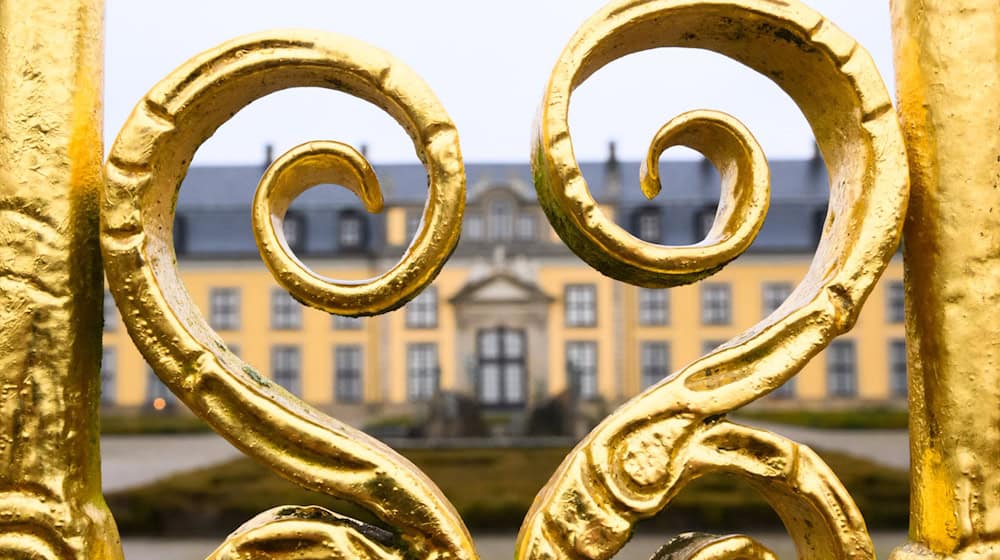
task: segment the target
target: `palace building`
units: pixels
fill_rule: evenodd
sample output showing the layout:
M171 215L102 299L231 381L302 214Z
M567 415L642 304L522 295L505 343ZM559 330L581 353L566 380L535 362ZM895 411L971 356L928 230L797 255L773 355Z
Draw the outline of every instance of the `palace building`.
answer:
M180 192L175 225L175 248L187 289L209 322L236 354L281 385L318 407L348 419L421 406L439 390L461 392L475 397L484 408L516 412L569 389L581 398L620 403L758 322L781 304L805 274L821 233L827 208L828 182L824 162L817 159L772 162L772 199L766 223L749 251L714 276L696 284L670 290L639 289L602 276L569 251L553 232L536 200L528 164L467 164L467 205L461 242L435 282L402 310L362 320L332 316L302 306L276 285L258 255L250 223L250 204L262 167L192 167ZM386 270L399 259L419 224L427 194L425 169L419 165L376 165L387 204L382 214L368 214L348 190L328 185L311 189L294 203L286 220L286 234L297 255L317 272L340 279L362 279ZM907 391L901 258L895 258L872 294L855 328L832 343L792 381L756 405L794 407L904 406ZM703 238L713 219L719 195L719 175L707 161L671 161L663 163L664 192L652 203L639 192L639 163L617 161L612 144L607 161L581 165L602 211L642 239L673 245L692 244ZM125 332L110 297L106 295L102 389L106 407L123 409L168 408L175 400L145 364Z

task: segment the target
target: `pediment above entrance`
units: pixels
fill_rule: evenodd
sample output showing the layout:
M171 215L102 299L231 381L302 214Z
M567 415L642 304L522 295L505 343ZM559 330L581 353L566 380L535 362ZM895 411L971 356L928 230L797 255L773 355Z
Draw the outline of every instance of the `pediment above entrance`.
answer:
M549 303L555 300L543 291L534 283L507 273L498 273L467 283L451 300L453 304L474 303Z

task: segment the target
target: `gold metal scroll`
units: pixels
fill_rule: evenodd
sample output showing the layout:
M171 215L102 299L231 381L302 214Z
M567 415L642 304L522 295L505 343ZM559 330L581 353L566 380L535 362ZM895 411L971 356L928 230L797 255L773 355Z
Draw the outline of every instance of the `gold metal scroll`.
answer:
M321 142L304 145L279 158L264 176L254 203L254 221L262 252L276 279L302 301L341 313L372 314L403 305L433 279L457 243L465 200L465 179L456 129L429 88L411 71L388 54L347 37L315 32L285 31L248 36L224 44L192 59L155 86L138 104L113 145L107 162L101 238L108 280L131 336L156 373L191 409L241 450L303 487L343 498L368 508L399 533L386 533L316 508L285 507L263 514L237 531L211 557L218 560L254 558L474 558L472 540L451 504L415 466L375 439L322 414L263 377L228 350L199 313L180 280L171 236L178 189L198 146L235 112L262 95L293 86L331 87L373 102L395 118L412 138L429 176L429 198L420 231L399 263L386 273L361 283L342 283L313 274L293 257L281 232L282 217L292 198L319 181L338 180L358 194L370 209L377 210L381 196L377 182L360 154L340 144Z
M611 3L585 23L564 50L549 81L538 121L533 163L538 196L559 236L582 258L607 276L650 288L691 282L714 272L744 249L755 230L762 203L749 192L768 171L757 146L740 134L727 133L720 143L719 131L726 118L716 114L671 125L673 142L701 150L721 171L725 192L715 224L704 243L687 247L662 247L636 239L604 215L591 197L577 163L567 122L572 91L594 72L615 59L640 50L668 46L706 49L731 57L771 78L798 103L813 129L831 176L830 207L819 247L807 275L785 304L758 325L630 401L596 428L570 454L535 501L517 541L518 558L610 558L626 543L636 522L661 510L688 481L709 471L725 471L744 476L766 496L786 525L803 558L867 559L875 556L861 515L833 472L808 448L767 432L730 423L723 415L758 398L786 382L835 337L851 328L867 295L897 249L907 202L908 176L902 136L886 89L866 51L831 23L795 0L624 0ZM770 558L772 553L744 537L716 539L686 537L665 550L663 558ZM655 166L662 147L657 137L646 165Z

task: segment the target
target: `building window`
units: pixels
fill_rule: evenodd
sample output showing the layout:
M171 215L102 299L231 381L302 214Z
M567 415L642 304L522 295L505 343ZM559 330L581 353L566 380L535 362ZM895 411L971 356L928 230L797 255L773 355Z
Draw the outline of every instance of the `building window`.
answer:
M639 238L647 242L658 243L662 242L661 217L659 209L653 208L647 208L642 210L637 214L635 231L637 232Z
M513 204L508 200L495 200L490 206L490 213L489 228L490 240L496 241L501 240L509 240L513 238Z
M565 321L567 326L574 327L592 327L596 325L596 287L590 283L586 285L568 285L565 289Z
M176 397L159 378L148 364L146 367L146 404L159 411L174 407L176 404Z
M528 213L523 213L518 216L517 227L517 236L519 240L530 241L536 239L537 235L536 219L535 215Z
M354 212L341 212L338 221L338 244L341 249L358 249L362 247L364 238L363 231L364 225L363 218Z
M437 345L433 343L416 343L407 345L407 392L410 401L423 401L432 398L437 391L438 387L439 366L438 361Z
M905 295L903 282L897 281L888 282L887 289L887 321L890 323L902 323L905 319Z
M830 344L827 350L827 375L828 395L834 397L855 397L857 393L857 377L856 348L853 340L836 340Z
M706 283L701 286L701 314L702 324L707 325L727 325L731 323L731 290L729 284L713 283Z
M419 209L411 209L406 211L406 239L412 240L415 236L420 226L422 215Z
M643 342L640 347L640 351L642 382L642 389L650 387L666 377L669 372L670 355L668 342Z
M107 405L112 405L116 403L116 387L117 355L114 347L104 347L102 351L101 374L100 379L101 399L101 403Z
M639 288L639 323L644 326L669 325L669 294L668 290L658 289Z
M281 288L274 288L271 294L271 328L277 330L292 330L301 328L302 309L300 304L289 294Z
M271 356L272 376L275 383L281 386L294 395L301 396L301 358L300 349L296 346L276 346L272 348Z
M478 213L469 213L465 218L465 231L468 239L472 241L481 241L484 236L483 217Z
M337 315L332 315L332 327L337 330L361 330L364 325L364 319L361 317L352 317Z
M770 393L770 397L777 399L791 399L795 397L796 388L795 383L796 379L793 377Z
M172 234L174 251L177 256L188 254L188 230L187 217L178 213L175 217Z
M241 347L237 344L232 343L226 345L228 350L237 357L241 357Z
M481 403L491 406L517 406L523 404L525 398L524 391L526 372L526 349L525 336L522 330L501 327L491 329L479 330L477 337L477 352L478 364L477 393Z
M283 228L287 244L292 250L297 251L303 247L305 235L305 221L304 216L296 212L288 211L283 219Z
M890 341L889 356L890 362L889 366L890 374L890 392L892 397L899 398L905 398L908 394L907 367L907 353L905 340L900 339Z
M715 206L710 206L704 208L696 214L695 234L695 238L699 240L706 239L714 224L716 216L717 210Z
M597 384L597 346L595 342L568 342L566 346L566 360L567 376L570 388L577 397L583 399L592 399L598 397Z
M335 375L335 397L338 402L347 403L357 403L362 401L363 390L362 383L362 347L355 345L350 346L337 346L334 351Z
M762 290L762 312L765 317L769 315L781 306L791 293L793 287L788 283L764 283Z
M703 356L711 353L724 344L726 341L722 340L713 339L702 341L701 348L701 352Z
M226 288L211 288L209 296L210 304L210 323L213 328L219 330L238 330L240 327L240 290L237 288L228 287Z
M103 330L106 332L111 332L116 330L118 321L118 314L115 302L110 292L105 289L103 299Z
M431 285L406 305L406 326L409 328L434 328L437 326L438 314L438 305L437 288Z

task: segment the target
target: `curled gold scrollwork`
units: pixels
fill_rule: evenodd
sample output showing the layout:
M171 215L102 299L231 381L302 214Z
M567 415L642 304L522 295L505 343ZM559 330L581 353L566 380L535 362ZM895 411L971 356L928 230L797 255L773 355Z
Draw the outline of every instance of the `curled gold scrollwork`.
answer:
M368 508L399 533L388 533L313 507L284 507L261 515L233 534L213 555L212 559L370 557L471 558L476 555L468 533L451 504L423 473L384 444L318 412L262 376L228 350L199 313L183 285L175 259L172 231L177 192L197 147L236 111L263 95L289 87L313 86L341 90L371 102L391 114L410 135L429 176L429 199L420 231L398 265L380 276L360 283L337 282L311 272L291 254L281 231L281 220L292 199L310 186L332 180L354 191L372 212L381 208L381 194L369 164L354 150L337 142L310 142L279 158L263 177L253 208L255 230L264 258L278 281L302 301L326 310L357 315L378 313L403 305L433 279L457 244L465 198L464 170L455 127L429 88L410 70L386 53L346 37L312 31L267 32L234 40L193 58L154 87L138 104L111 149L106 168L107 183L102 202L101 239L108 281L132 338L157 375L195 412L242 451L305 488L343 498Z
M619 0L611 3L589 20L566 46L551 76L540 111L532 161L540 201L557 233L580 257L608 276L645 287L665 287L696 281L719 270L748 246L766 212L767 166L753 138L735 121L711 112L711 118L678 117L657 134L644 167L642 186L647 197L658 193L657 160L665 146L680 144L701 150L721 171L723 194L715 224L704 242L686 247L659 246L639 240L603 215L590 194L575 157L567 119L572 91L605 64L630 53L658 47L702 48L726 55L768 76L796 101L812 127L831 176L830 204L823 234L808 273L784 305L756 326L633 399L593 430L566 459L536 499L518 537L518 558L610 558L626 543L637 521L659 512L691 480L707 472L724 471L744 476L763 493L783 520L803 558L863 559L875 557L861 514L832 471L808 448L764 431L729 423L724 415L772 391L791 378L832 339L852 327L864 301L898 246L908 193L908 172L900 129L887 92L868 53L834 25L796 0ZM686 537L663 550L661 558L700 559L771 558L771 553L747 537Z

